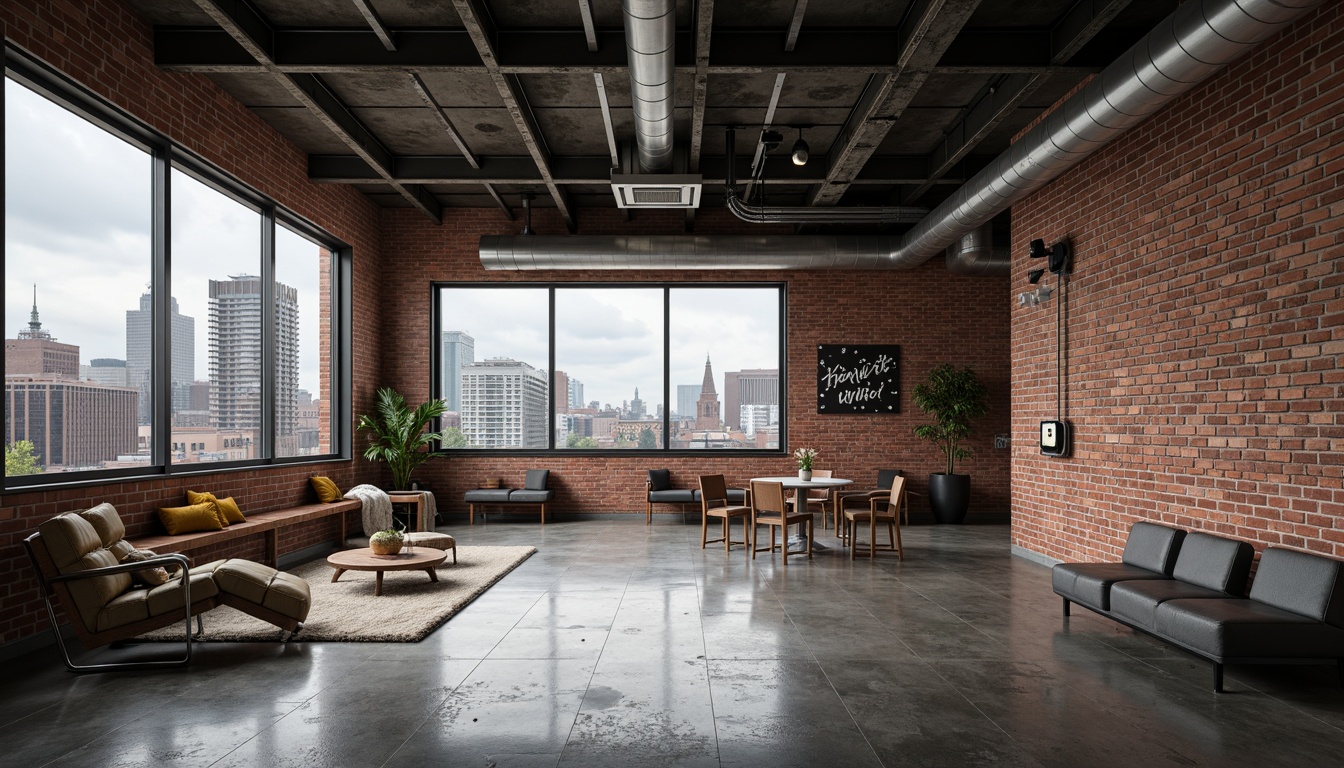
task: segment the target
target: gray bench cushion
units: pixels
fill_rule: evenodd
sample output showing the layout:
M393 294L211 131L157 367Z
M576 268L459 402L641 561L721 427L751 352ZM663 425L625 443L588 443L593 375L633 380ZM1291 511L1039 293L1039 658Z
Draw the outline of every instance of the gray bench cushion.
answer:
M511 491L507 500L510 503L543 503L550 500L553 492L549 490L529 490L524 489Z
M1149 522L1136 522L1131 528L1122 557L1123 563L1159 573L1163 575L1171 575L1186 533L1185 531Z
M1052 571L1052 582L1055 592L1072 601L1096 610L1110 611L1110 588L1114 583L1127 580L1168 579L1164 574L1131 565L1116 563L1087 563L1083 564L1057 564Z
M1218 660L1233 658L1339 658L1344 651L1344 630L1304 616L1245 598L1222 598L1218 599L1177 599L1162 603L1155 612L1155 627L1158 635Z
M533 491L543 491L547 490L549 475L549 470L541 469L527 470L524 485L524 490Z
M1155 629L1155 614L1159 605L1167 601L1177 599L1219 599L1228 597L1226 593L1173 579L1124 581L1116 583L1112 586L1109 593L1110 611L1116 616L1138 627L1151 631Z
M508 503L511 489L477 489L466 492L464 500L468 503Z
M1262 553L1260 563L1250 595L1253 600L1344 629L1344 564L1339 561L1302 552L1274 547L1269 547ZM1344 655L1343 650L1335 655Z
M689 489L671 489L667 490L651 491L648 494L648 501L655 503L698 503L699 499L698 491L693 491Z
M1249 543L1192 531L1182 541L1172 575L1177 580L1218 592L1229 597L1241 597L1245 595L1245 588L1254 556L1254 549Z

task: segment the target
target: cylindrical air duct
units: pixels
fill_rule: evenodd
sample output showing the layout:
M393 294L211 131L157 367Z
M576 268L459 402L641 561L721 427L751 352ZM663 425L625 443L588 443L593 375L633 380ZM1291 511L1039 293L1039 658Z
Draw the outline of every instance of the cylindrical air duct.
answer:
M642 168L647 171L659 171L670 168L673 150L675 5L675 0L622 0L638 156Z

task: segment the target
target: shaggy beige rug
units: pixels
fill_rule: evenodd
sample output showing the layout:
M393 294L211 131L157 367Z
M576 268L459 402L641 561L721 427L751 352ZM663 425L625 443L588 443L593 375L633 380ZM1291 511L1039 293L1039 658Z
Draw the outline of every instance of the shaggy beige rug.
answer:
M437 567L438 583L431 582L424 571L387 571L384 576L382 596L374 596L374 572L346 571L335 584L330 582L333 570L323 558L293 568L289 572L305 579L310 585L312 603L307 622L293 642L418 642L538 550L529 546L458 546L458 565L453 565L451 551L444 565ZM200 640L218 642L282 640L283 630L224 605L203 614L204 633ZM181 623L142 636L144 640L182 641Z

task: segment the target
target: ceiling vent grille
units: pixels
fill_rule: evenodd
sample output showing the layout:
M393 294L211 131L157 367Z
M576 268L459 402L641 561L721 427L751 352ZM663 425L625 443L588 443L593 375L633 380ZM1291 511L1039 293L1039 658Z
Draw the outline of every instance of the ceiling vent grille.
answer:
M617 174L613 173L611 183L618 208L699 208L703 178L699 175L645 174Z

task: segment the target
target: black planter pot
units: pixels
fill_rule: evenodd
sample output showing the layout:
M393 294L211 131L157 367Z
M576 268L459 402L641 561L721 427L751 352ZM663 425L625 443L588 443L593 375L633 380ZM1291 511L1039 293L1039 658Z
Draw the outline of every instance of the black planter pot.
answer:
M969 506L970 476L962 474L929 474L929 502L936 522L948 524L958 524L964 521Z

